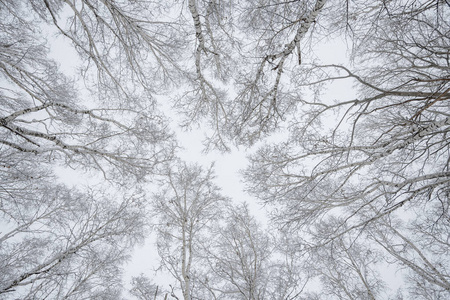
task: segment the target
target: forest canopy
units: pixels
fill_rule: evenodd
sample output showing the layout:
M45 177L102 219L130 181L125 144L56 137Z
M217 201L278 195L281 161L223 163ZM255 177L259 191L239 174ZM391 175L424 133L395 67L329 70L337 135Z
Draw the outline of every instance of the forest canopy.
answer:
M0 299L247 299L252 300L275 299L450 299L450 2L446 0L253 0L120 0L0 0ZM198 129L205 131L204 152L226 153L238 150L248 152L248 163L240 172L250 199L255 199L268 211L269 224L262 224L245 199L231 199L222 193L213 166L182 161L175 131ZM156 274L137 274L128 282L123 282L124 267L134 247L153 236L160 267ZM387 281L382 270L387 268L402 278L398 287ZM154 278L164 275L172 279L161 286ZM348 56L342 61L336 56L343 46Z

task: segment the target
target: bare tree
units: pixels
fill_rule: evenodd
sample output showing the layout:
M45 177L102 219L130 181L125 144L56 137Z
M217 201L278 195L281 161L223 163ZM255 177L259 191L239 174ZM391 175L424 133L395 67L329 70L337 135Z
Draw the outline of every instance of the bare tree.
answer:
M299 198L291 204L297 209L289 209L296 215L286 218L306 223L334 208L345 206L365 207L367 201L388 201L379 207L379 214L388 213L410 201L424 196L425 190L431 188L436 197L444 192L448 176L448 166L447 145L445 137L449 123L446 101L449 95L444 87L447 82L445 71L445 54L438 51L423 53L427 49L431 51L433 43L443 42L443 34L433 28L435 20L428 16L420 16L426 20L413 19L400 26L400 21L408 17L400 14L395 18L387 14L378 29L395 26L395 30L383 31L383 34L405 34L403 42L394 37L372 36L371 40L380 42L374 47L366 46L364 59L376 54L383 57L380 63L392 62L383 68L378 64L366 68L367 77L362 77L342 66L312 66L322 78L308 81L307 85L344 78L351 78L361 85L361 98L347 101L339 101L334 104L324 103L305 103L305 117L292 125L291 139L285 144L264 147L252 157L253 165L247 174L252 177L250 190L263 199L272 199L290 205L283 200ZM322 133L317 126L333 113L338 113L338 108L345 108L332 131ZM417 59L411 56L420 55L425 60L427 56L440 62L419 66ZM403 52L401 43L406 43L411 53ZM330 74L333 69L343 72L341 76ZM445 29L445 23L438 14L441 26ZM411 28L418 23L422 25L416 30ZM372 59L372 65L379 61ZM348 211L350 216L355 210ZM378 16L380 23L383 16ZM415 60L417 65L409 62Z
M250 146L260 139L275 131L281 122L294 110L300 96L295 89L282 78L284 73L290 72L292 68L302 63L302 51L307 35L311 33L312 29L324 7L326 0L308 1L292 1L282 2L261 0L256 2L250 1L245 3L240 21L243 23L242 30L248 33L247 38L252 42L244 56L251 64L244 67L236 77L236 85L238 89L238 96L234 99L233 115L231 123L233 137L240 143Z
M297 86L312 89L314 98L310 100L302 99L297 113L289 125L290 136L287 142L263 146L251 158L251 165L245 172L249 190L263 202L276 206L273 216L278 224L305 232L305 240L319 220L330 220L338 214L340 220L325 233L327 240L323 240L315 246L329 247L328 243L335 243L354 231L364 233L369 225L383 227L382 219L388 216L414 215L404 221L409 224L401 235L413 244L409 237L420 233L432 248L441 248L442 234L448 231L448 223L439 221L430 214L423 218L421 213L433 210L447 211L449 175L449 145L447 136L450 128L449 99L449 5L444 1L377 1L373 2L347 1L347 7L333 19L321 18L324 29L333 27L337 33L347 34L353 43L351 66L333 64L323 65L313 61L305 61L291 77ZM358 97L331 100L321 97L326 83L351 81L358 90ZM426 273L413 271L412 286L431 286ZM399 264L406 257L394 250L396 243L389 244L384 240L386 253L395 254ZM437 273L444 274L448 273L448 265L444 265ZM433 232L424 228L441 228ZM420 225L413 223L414 219L421 220ZM397 239L408 243L397 234Z
M250 299L254 300L271 299L298 299L306 282L302 277L304 273L300 269L300 262L297 257L298 253L287 236L278 240L264 229L250 213L248 205L244 204L230 207L224 224L218 224L215 229L214 237L204 244L204 259L209 266L203 277L198 280L210 294L209 298L216 299Z
M3 209L4 216L7 212L10 221L1 233L1 261L2 273L0 277L0 295L29 299L43 298L72 299L79 299L87 297L94 299L105 297L109 294L119 296L121 292L120 266L127 258L127 247L143 237L145 230L145 213L142 203L141 195L133 193L123 200L110 201L111 195L97 191L78 193L63 186L55 186L51 188L36 190L39 194L16 200L14 209L9 210Z
M162 294L167 300L167 294L160 290L160 287L152 283L150 279L143 274L139 274L141 275L132 278L132 287L129 293L134 296L140 300L151 300L162 299Z
M20 153L43 156L53 160L62 161L72 167L96 168L104 171L104 176L111 179L112 170L118 170L114 173L125 175L122 179L132 174L138 179L143 177L157 163L166 159L171 149L165 122L157 112L150 98L149 88L144 81L141 86L137 84L129 91L125 87L133 76L148 77L126 63L133 58L132 63L141 57L132 51L147 51L145 44L141 47L116 42L113 38L109 39L103 35L116 35L115 30L101 23L102 31L95 31L102 39L98 41L92 32L96 26L89 13L98 15L96 20L102 20L102 14L86 2L80 10L67 2L74 16L67 19L72 23L66 31L57 24L56 13L63 8L45 1L39 4L31 3L2 3L2 35L1 56L2 96L1 141L3 149L13 149ZM68 38L86 61L85 67L91 67L91 59L96 63L97 80L91 81L88 70L84 71L85 81L92 91L91 97L98 97L100 106L91 101L81 99L77 92L78 86L58 69L57 64L48 57L48 49L42 36L39 31L39 24L52 21L64 37ZM128 16L117 7L105 2L108 6L105 14L114 12L124 19ZM130 27L125 29L139 28L139 20L127 19L121 23L128 22ZM132 56L122 63L116 56L124 52ZM145 32L135 32L136 39L146 37ZM109 43L116 45L118 51L113 51ZM122 70L112 67L124 65ZM31 21L22 17L29 14ZM135 37L130 34L129 39ZM112 60L108 64L105 60Z
M216 288L222 296L228 299L251 299L253 300L266 298L266 284L269 274L268 263L273 251L273 246L270 236L263 233L259 228L255 220L250 216L248 208L245 204L232 210L227 218L227 222L225 227L221 228L217 235L216 245L213 246L209 255L211 260L210 264L213 271L207 280L214 280L214 276L218 276L218 282L216 282Z
M448 216L442 215L439 218L435 208L431 211L424 211L419 218L406 226L399 220L391 217L387 217L382 220L378 226L372 227L369 231L372 239L379 245L389 254L388 261L394 260L400 267L406 269L405 276L405 280L408 285L408 295L417 299L439 299L448 297L450 294L450 278L447 261L448 257L448 226L444 223L448 223Z
M181 126L185 128L190 128L194 125L206 123L212 131L204 143L207 149L219 149L223 151L230 151L229 138L225 129L228 119L230 101L226 85L230 82L235 64L237 64L236 55L241 42L235 35L238 26L233 19L238 10L238 2L234 0L220 1L188 0L185 7L181 7L180 17L182 20L188 37L185 41L191 48L186 62L185 75L187 85L180 93L173 105L184 116Z
M2 274L0 278L0 293L6 297L37 298L120 298L120 282L110 275L120 273L119 263L126 259L126 249L142 236L144 197L139 189L153 173L161 172L167 175L154 199L154 216L158 215L158 245L163 265L179 283L184 299L199 297L233 297L249 299L304 297L291 284L303 282L295 270L302 258L286 244L277 248L246 211L230 214L239 226L219 224L221 240L205 240L212 221L227 201L212 182L212 171L184 164L157 169L173 158L176 146L165 119L158 110L154 93L172 93L167 88L177 87L174 107L186 114L181 126L206 123L211 130L205 146L229 151L231 144L250 146L283 127L290 136L285 143L262 146L251 158L251 165L245 172L249 191L266 204L274 205L273 220L287 233L296 232L316 260L326 259L332 262L322 274L327 292L342 298L344 287L350 296L375 298L379 287L371 274L374 261L357 253L376 246L411 275L407 281L410 295L430 299L448 295L448 246L449 142L449 2L444 0L365 1L361 0L221 1L190 0L186 1L23 1L0 1L0 194ZM328 37L346 38L350 45L351 61L347 64L322 64L313 50L316 44ZM92 186L83 191L58 183L55 166L99 174L105 179L101 188ZM53 34L66 41L78 54L79 74L67 76L49 54ZM323 97L327 84L350 82L357 88L358 97L329 100ZM207 280L197 261L206 258L201 251L210 251L214 277ZM146 297L153 286L141 278L135 287L142 287L139 297ZM356 276L339 287L335 276L347 271ZM320 239L313 238L321 224L330 224ZM389 220L399 217L406 225L392 226ZM169 296L178 298L174 287ZM221 253L226 248L236 252Z
M378 272L384 257L377 247L373 247L363 236L358 233L356 234L350 234L334 239L333 241L320 246L305 247L304 252L308 254L308 268L318 276L322 284L319 296L325 299L369 299L373 300L383 298L383 290L386 286ZM330 221L318 223L314 230L311 234L318 244L327 240L328 234L336 226L340 226L342 221L337 218L332 218Z
M205 171L197 165L190 165L180 162L175 166L169 167L166 171L166 176L162 180L160 191L154 197L154 213L159 219L159 223L154 225L158 235L157 242L158 253L161 259L161 266L170 273L179 284L184 300L196 299L196 277L202 267L199 263L200 255L199 250L205 238L204 234L213 222L220 220L223 208L229 200L220 194L220 190L213 182L214 177L212 167Z
M207 150L216 149L224 151L230 150L230 143L242 144L249 146L276 130L278 125L294 109L298 94L282 79L283 75L301 62L301 44L311 31L326 1L292 1L282 2L262 0L258 1L209 1L189 0L187 4L187 14L181 14L192 28L191 35L195 39L193 59L193 74L189 76L190 88L176 99L175 105L186 117L182 125L187 126L200 122L207 123L212 131L205 141Z
M127 258L129 248L138 240L143 238L146 227L144 197L138 185L146 180L160 163L169 160L173 155L174 143L165 120L157 110L151 94L150 74L159 69L175 67L165 55L169 48L157 43L165 36L161 33L162 22L144 29L141 25L150 24L147 14L136 15L143 10L139 3L121 6L110 1L46 1L1 1L0 6L0 210L1 217L0 242L1 261L0 292L2 298L19 299L119 299L121 292L121 265ZM78 52L82 77L67 77L49 54L50 43L45 36L54 31ZM73 188L63 184L53 170L57 166L79 170L82 177L84 171L103 179L101 186ZM156 53L160 60L155 64L150 64L148 53Z

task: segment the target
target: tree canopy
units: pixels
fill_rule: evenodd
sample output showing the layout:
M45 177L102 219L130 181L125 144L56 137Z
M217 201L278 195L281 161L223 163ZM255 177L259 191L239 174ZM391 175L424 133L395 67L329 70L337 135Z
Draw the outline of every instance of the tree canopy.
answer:
M446 0L289 0L188 0L184 1L132 0L27 0L23 1L1 0L0 11L0 299L186 299L444 299L450 297L450 216L449 212L450 160L450 3ZM248 193L267 209L270 219L266 226L259 223L242 199L229 199L215 182L214 169L180 161L175 131L201 128L205 133L204 150L225 153L237 148L248 152L248 165L241 171ZM157 286L148 273L133 277L129 294L120 277L133 247L154 232L162 270L174 278L169 286ZM379 273L387 266L403 276L402 286L392 291ZM345 61L336 59L336 40L347 49Z

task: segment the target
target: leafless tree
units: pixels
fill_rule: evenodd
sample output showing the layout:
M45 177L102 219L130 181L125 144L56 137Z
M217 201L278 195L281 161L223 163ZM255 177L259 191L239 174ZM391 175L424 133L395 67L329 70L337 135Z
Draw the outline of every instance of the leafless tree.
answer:
M283 74L290 72L293 67L302 64L302 55L303 47L307 48L305 42L325 6L326 0L308 1L249 1L245 3L240 20L243 24L241 28L248 33L247 39L251 42L244 56L250 62L250 66L245 65L236 76L237 96L233 101L233 114L231 127L234 137L240 144L251 145L263 137L276 130L281 122L294 110L300 96L296 88L290 85Z
M243 205L232 210L227 218L227 223L218 233L216 241L217 244L212 246L209 257L213 273L207 278L215 283L217 291L221 294L222 299L265 299L267 284L269 274L268 263L273 251L273 244L269 235L265 234L258 226L257 222L251 217L247 206Z
M227 152L230 148L229 139L224 128L228 121L229 107L230 103L226 85L230 81L236 61L235 53L239 48L240 41L234 36L237 25L232 19L237 10L237 1L233 0L222 1L190 0L185 2L185 6L180 7L180 19L182 20L187 37L184 41L190 48L186 55L185 81L186 85L175 99L173 105L184 118L180 125L185 128L190 128L195 125L206 123L213 132L206 138L205 145L207 149L219 149Z
M284 73L301 62L301 43L310 32L324 6L327 1L290 1L282 2L266 0L254 1L238 1L232 0L218 1L188 0L187 5L187 13L182 14L188 26L193 28L191 35L196 37L193 47L194 70L189 80L191 87L178 98L174 106L186 115L184 126L199 122L207 123L212 132L205 141L207 149L229 150L231 143L250 145L277 129L277 125L291 112L295 105L297 95L282 78Z
M140 300L153 300L167 298L168 293L160 290L159 286L152 283L150 279L143 274L139 274L141 275L132 278L132 287L129 293L134 296Z
M19 299L119 299L121 291L121 264L127 259L129 247L143 237L146 227L144 197L138 185L146 180L160 163L169 160L173 155L173 141L165 120L157 110L151 94L156 78L148 76L156 70L175 68L166 55L170 47L158 46L158 40L168 37L161 32L162 23L149 24L148 14L135 14L143 11L140 3L121 6L110 1L0 1L0 212L1 216L0 243L1 258L0 293L2 298ZM82 76L68 77L50 55L50 32L54 32L80 54L70 59L79 61ZM93 186L73 188L60 182L54 171L56 166L88 173L106 179L100 186ZM150 64L149 53L156 53L161 59L156 63Z
M328 295L375 298L380 286L371 271L376 261L366 252L375 248L409 274L407 281L410 296L431 299L448 296L448 254L449 151L448 134L450 127L449 98L450 4L445 0L409 0L395 1L332 0L252 1L220 0L156 1L63 0L22 1L0 0L0 172L1 256L0 294L5 297L117 299L120 295L119 265L126 257L126 249L142 236L145 212L144 197L139 188L154 172L166 176L154 200L154 214L160 221L156 226L162 264L179 283L184 299L199 297L262 299L317 297L313 292L301 296L301 276L293 271L304 258L288 244L307 245L303 256L331 262L321 274ZM286 129L287 142L262 146L250 159L252 164L245 172L248 190L265 204L274 205L273 220L286 235L295 233L298 238L278 247L242 207L229 215L239 225L217 223L219 241L209 237L212 220L228 201L212 182L212 171L184 164L158 169L173 158L176 144L153 95L166 92L174 99L173 106L186 116L180 125L207 124L211 131L206 141L207 149L229 150L232 144L250 146L277 130ZM346 38L351 58L349 64L321 63L313 48L325 38ZM102 175L102 187L73 188L58 182L54 166ZM78 74L67 74L51 57L52 36L65 41L77 54ZM352 83L358 95L330 100L323 96L328 84ZM195 268L209 250L214 276L206 280L204 268ZM135 285L143 288L138 297L147 297L153 286L142 278ZM348 283L337 280L345 271L354 275ZM178 298L175 287L166 296ZM323 226L320 240L314 235Z
M403 41L392 36L380 37L381 33L370 38L380 43L373 47L365 46L363 60L377 54L384 60L371 60L372 66L367 66L364 78L342 66L312 66L323 78L310 80L307 85L344 78L353 78L361 87L361 98L347 101L338 101L334 104L318 102L305 104L304 118L297 120L292 124L291 137L288 143L264 147L252 157L253 165L247 174L253 178L250 190L263 199L271 199L289 204L283 200L298 198L291 203L296 209L290 209L297 214L284 220L295 219L306 223L334 208L345 206L364 207L368 201L387 200L379 209L378 214L388 213L410 201L428 195L430 188L436 199L445 192L445 184L448 179L448 161L446 135L449 123L447 101L450 93L444 88L448 81L446 71L446 55L441 51L431 51L433 43L439 43L436 47L445 48L444 35L434 28L435 16L420 16L426 20L412 19L400 25L401 20L408 20L408 15L399 14L396 18L392 16L393 11L386 8L384 23L378 25L383 34L405 35ZM328 132L318 130L321 123L341 107L345 109L335 127ZM422 66L417 60L421 57L424 61L427 57L438 61ZM403 52L401 43L405 43L410 52ZM330 73L333 69L344 73L339 76ZM445 29L445 22L439 14L440 25ZM384 15L378 15L378 24ZM389 31L381 30L389 26ZM425 80L431 84L425 86ZM353 214L354 210L349 211L349 215Z
M123 200L110 201L111 195L97 191L78 193L72 189L68 189L63 186L46 186L40 190L36 188L35 195L16 199L13 207L2 207L2 213L8 216L9 223L3 227L1 234L1 258L0 295L24 299L48 298L63 299L81 299L86 297L97 299L111 295L119 296L121 292L121 263L127 259L127 247L143 237L145 230L145 213L142 203L141 195L133 193Z
M202 267L199 263L200 255L199 250L204 241L207 230L211 223L216 222L221 218L223 209L229 200L220 194L220 189L213 182L214 177L212 167L205 171L197 165L190 165L180 162L175 166L170 166L166 171L166 175L162 180L159 192L154 195L154 212L160 221L154 226L158 236L157 241L158 252L161 259L161 266L170 273L179 285L183 296L185 300L196 299L196 277Z
M271 299L298 299L307 281L301 277L305 274L301 271L301 263L297 256L299 252L291 243L288 236L278 239L264 228L259 223L250 213L248 205L244 203L236 206L230 206L226 215L226 223L215 225L213 237L203 245L203 258L208 267L203 277L198 279L199 283L210 293L208 298L217 299L250 299L254 300Z
M379 274L380 267L384 257L377 247L373 247L363 236L358 233L356 234L348 234L335 239L333 241L317 247L314 243L310 249L307 245L303 251L307 254L308 268L320 279L322 286L317 298L330 299L383 299L388 293L383 293L386 286ZM327 241L328 233L336 226L340 226L342 221L337 218L332 218L330 221L318 223L311 233L317 245Z
M409 296L417 299L442 299L450 296L450 277L448 269L448 251L449 253L448 240L449 235L448 228L448 215L437 217L437 212L434 208L432 211L423 211L421 215L410 224L403 222L395 218L387 217L374 226L369 231L372 239L385 250L388 254L387 260L396 262L400 267L405 269L405 280L408 285L408 291Z
M323 34L334 28L337 33L346 34L352 42L352 61L350 66L334 64L323 65L312 60L306 61L292 74L294 85L315 91L311 100L301 99L299 109L289 125L290 136L286 142L263 146L251 158L251 164L245 173L250 191L265 203L277 206L273 216L277 223L304 232L306 238L318 221L330 219L338 215L340 220L325 233L327 240L316 245L326 247L331 243L336 243L352 232L365 232L369 225L383 227L381 220L388 216L415 216L404 220L409 224L397 239L407 245L402 236L415 245L410 236L420 234L429 244L426 248L440 248L448 230L448 223L440 221L447 212L449 174L449 151L448 134L450 127L449 102L449 15L450 7L447 1L378 1L372 2L346 1L347 7L334 19L322 18ZM327 83L352 82L358 90L357 98L327 100L322 96ZM426 290L439 290L425 273L414 270L415 261L409 266L413 271L412 285L425 287L419 294L427 299L444 295L424 296ZM394 240L384 239L385 252L395 256L399 263L409 255L395 251ZM448 271L448 264L443 263L442 269L436 268L443 277ZM432 217L432 213L421 214L435 210L440 217ZM420 224L414 223L414 219L421 220ZM440 228L434 232L428 228ZM448 258L448 252L442 255Z
M126 176L133 174L140 179L159 161L165 160L171 149L169 144L164 145L170 138L166 129L167 125L155 109L153 101L149 98L151 90L143 79L141 85L132 77L147 78L133 63L143 67L140 56L151 46L137 39L149 38L147 32L138 30L140 20L134 20L122 10L108 2L98 8L90 6L90 1L82 2L80 7L74 7L70 1L65 4L69 7L68 30L58 25L57 13L63 9L62 4L45 1L41 3L2 2L2 17L1 72L2 84L1 144L4 149L13 149L20 153L43 156L51 160L64 161L65 165L73 167L96 168L103 170L106 177L114 169ZM90 68L93 63L97 67L91 72L87 69L83 71L85 83L91 88L91 97L100 99L98 103L81 98L77 90L78 86L58 69L57 63L49 58L47 46L38 25L53 22L64 38L68 38L86 61L85 68ZM125 28L112 28L102 19L107 17L120 19L114 24L120 26L128 24ZM117 35L123 30L133 30L137 30L122 37ZM129 90L129 80L133 80L136 84ZM127 60L121 61L121 55L128 55ZM96 71L95 80L90 79ZM122 65L123 69L113 69ZM114 167L106 171L107 166Z

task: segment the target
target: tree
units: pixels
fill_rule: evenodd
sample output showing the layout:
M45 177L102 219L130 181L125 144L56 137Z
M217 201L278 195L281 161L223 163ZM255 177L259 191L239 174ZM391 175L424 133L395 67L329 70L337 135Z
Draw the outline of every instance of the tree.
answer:
M247 32L247 37L251 42L251 46L243 56L251 62L250 66L246 65L236 76L237 96L233 101L232 122L231 126L233 138L241 144L252 145L262 138L277 130L280 124L295 108L299 95L296 89L288 84L282 75L290 70L294 66L302 64L302 54L304 41L323 11L326 0L304 1L292 1L282 2L261 0L255 3L250 1L244 4L243 13L251 18L241 18L243 23L242 30ZM298 57L294 60L294 55Z
M259 224L255 218L251 216L247 203L229 207L225 223L216 225L212 240L203 244L204 252L203 257L209 267L205 273L204 277L199 279L201 283L210 294L205 298L218 299L250 299L254 300L271 299L298 299L306 282L302 276L301 267L297 256L297 252L286 236L278 240Z
M405 275L408 286L408 292L410 296L419 299L442 299L447 297L450 293L450 278L447 266L448 253L449 249L447 240L448 236L448 216L441 216L436 219L436 209L431 212L424 211L421 216L406 227L401 221L395 218L389 217L384 218L377 227L374 227L369 230L371 238L386 251L389 255L388 261L393 259L398 264L400 268L405 268L407 271Z
M133 277L131 282L132 286L130 293L138 299L141 300L156 300L159 295L161 294L158 286L152 283L150 279L145 276L144 274L141 274L137 277Z
M290 70L293 55L297 55L295 66L301 62L301 43L315 23L325 4L326 0L308 1L301 0L282 2L268 0L252 1L206 1L190 0L187 5L192 20L185 26L193 26L195 33L194 60L194 75L190 75L190 90L177 99L175 106L186 115L185 126L203 121L208 124L212 132L205 140L206 149L230 150L230 143L249 146L276 130L281 122L295 106L298 94L284 82L283 73Z
M94 299L102 299L118 297L121 291L120 273L121 274L120 264L127 259L127 247L143 237L145 230L145 211L140 204L142 195L132 193L122 200L111 201L111 195L94 191L80 193L62 186L54 186L50 189L45 185L41 190L37 189L33 197L17 199L12 210L3 209L2 213L10 212L8 226L1 236L1 261L2 273L0 277L0 295L5 296L14 296L22 299L51 298L78 299L88 297Z
M443 88L448 80L442 66L446 55L434 49L433 43L439 43L444 35L433 28L436 16L429 16L430 8L418 16L405 12L399 13L389 7L378 12L376 27L381 33L365 38L376 44L373 48L365 43L364 54L357 53L363 61L377 54L383 58L380 63L393 62L382 67L372 58L372 66L363 65L370 77L362 77L342 66L312 66L323 78L316 79L311 77L305 85L313 85L339 78L354 78L362 89L360 100L339 101L334 104L319 102L305 104L303 119L294 120L289 141L283 144L264 147L252 158L253 165L247 173L252 178L250 190L264 200L270 198L282 202L286 199L299 198L293 204L296 215L289 218L308 221L338 206L354 206L349 215L359 207L363 208L367 201L387 200L379 207L380 213L388 213L410 201L424 196L425 190L431 188L436 197L444 192L448 175L446 171L448 164L446 155L441 154L446 151L445 135L448 128L448 119L445 102L449 95ZM321 117L327 117L340 107L345 108L342 118L328 134L317 129ZM436 63L422 66L417 63L419 58L426 59L437 59ZM391 36L378 36L382 34L395 34L405 34L405 40L401 41ZM438 25L446 28L440 11ZM344 72L341 76L330 74L332 69ZM398 43L404 43L410 52L402 53L404 47ZM408 61L415 60L417 64L407 65ZM419 23L417 30L411 29ZM388 32L382 28L393 28ZM427 48L430 54L423 53ZM395 82L391 77L395 74Z
M27 299L47 298L62 299L119 299L121 291L121 265L127 258L130 247L143 238L146 228L145 198L138 184L145 182L161 163L171 159L173 155L174 143L166 121L156 109L151 93L154 87L149 84L151 71L171 63L161 59L159 64L147 64L149 48L160 54L164 46L152 44L161 37L161 32L141 28L139 24L148 22L147 15L136 15L142 8L139 3L121 6L108 1L100 2L83 1L77 2L39 1L1 1L0 6L0 210L1 217L0 246L1 258L0 297ZM71 44L78 53L81 77L69 78L51 57L49 49L51 45L45 37L47 30L54 32ZM100 186L72 187L63 183L55 174L55 167L79 170L81 176L104 176ZM154 24L154 28L161 28L162 24Z
M245 172L248 190L265 204L274 205L273 220L288 235L296 232L298 240L289 242L308 245L305 256L332 259L331 250L339 250L340 260L357 265L350 271L372 270L372 262L359 256L356 250L377 247L400 268L408 267L410 294L424 299L448 296L448 241L449 129L449 3L445 0L347 0L237 1L233 0L143 1L14 1L0 1L0 211L2 218L0 244L5 272L0 279L0 293L6 297L39 298L120 298L119 284L111 278L129 248L143 233L145 203L141 188L154 173L166 174L161 189L168 195L156 194L154 212L172 221L154 225L159 233L158 245L164 267L178 280L185 299L215 294L197 265L213 215L227 201L212 182L211 170L204 175L198 167L179 164L168 168L161 167L173 158L176 146L165 117L159 111L155 94L166 93L174 99L172 106L186 115L180 126L208 125L206 149L230 150L232 144L251 146L278 130L290 135L284 143L264 145L250 157L251 164ZM298 297L297 289L284 292L281 287L300 280L288 263L278 264L271 258L284 256L294 267L301 259L295 250L253 247L252 243L271 244L248 216L236 215L250 235L230 226L240 244L220 244L240 251L248 256L229 257L229 266L251 270L244 279L217 271L219 287L241 286L243 297ZM352 60L347 63L321 63L315 52L323 39L346 38ZM51 57L51 43L45 36L62 38L77 54L78 74L67 76ZM54 167L75 169L84 175L102 175L101 187L75 188L58 182ZM353 83L359 95L330 100L324 96L328 84ZM334 261L333 273L322 274L330 295L343 291L329 282L346 267ZM365 277L358 276L369 288L350 282L346 289L363 290L374 297L378 286ZM321 231L323 238L314 238L319 224L332 224ZM113 283L102 293L95 288L100 282ZM263 272L276 269L277 284ZM389 220L402 219L405 225L393 227ZM144 279L137 286L152 287ZM261 266L248 266L247 258ZM135 220L128 215L136 210Z
M107 7L92 7L88 1L79 10L67 2L73 16L68 16L69 25L68 29L60 28L55 14L62 11L62 6L45 1L38 4L25 2L19 4L6 2L2 3L2 52L1 71L3 86L1 91L3 112L1 118L2 136L1 143L4 149L13 149L20 153L43 156L72 167L95 168L103 170L105 178L112 179L112 170L116 169L117 175L122 175L122 180L132 174L138 179L142 179L156 164L167 159L171 154L170 135L164 120L157 112L151 97L151 89L144 83L125 89L128 79L134 80L133 76L148 78L140 70L126 64L129 60L131 64L140 57L137 51L147 51L148 45L144 44L140 47L129 45L126 41L140 44L135 39L146 37L146 32L137 32L127 35L128 39L117 37L116 32L131 28L116 29L103 25L99 31L92 32L96 25L91 18L96 14L98 20L105 18L124 18L117 26L125 22L131 26L138 26L140 21L127 16L120 8L107 3ZM61 35L73 43L81 58L86 60L85 68L90 68L83 70L84 80L92 92L91 97L100 99L99 103L83 100L77 92L78 86L58 69L56 62L48 57L48 49L39 27L43 22L54 23ZM133 56L122 62L119 55L126 54ZM115 70L113 66L124 64L123 70ZM111 35L115 36L121 43L107 39ZM135 10L140 7L129 6L128 9ZM30 15L31 20L23 18L24 15ZM95 73L98 80L90 80ZM111 165L109 170L103 169ZM89 107L83 107L82 103Z
M158 193L155 193L153 211L159 222L154 226L157 233L157 245L158 253L161 259L161 266L170 273L179 285L183 296L185 300L195 299L197 292L197 276L201 272L200 255L200 247L209 236L204 236L213 221L216 222L220 220L223 209L229 200L220 194L220 188L213 183L214 177L212 167L205 171L199 166L194 164L190 165L179 161L175 166L169 166L165 172L166 176L162 178Z
M237 1L222 1L188 0L187 5L187 16L183 12L183 7L180 8L184 27L192 38L186 41L193 49L193 62L190 58L186 63L188 67L185 71L187 87L175 101L174 107L185 116L181 126L188 128L195 124L206 122L212 131L212 135L207 138L206 145L207 149L219 149L226 152L230 150L224 128L228 118L228 94L220 84L226 82L232 71L233 52L237 49L239 41L232 35L236 25L232 21L230 15L234 14L234 6Z
M422 237L429 241L428 247L441 247L442 235L448 231L448 224L427 212L447 211L449 174L448 137L450 121L448 108L449 94L448 60L449 6L446 1L378 1L374 3L347 1L346 10L333 19L321 18L324 28L344 33L353 42L351 67L335 64L325 64L304 60L292 77L296 86L313 89L314 100L299 100L299 109L288 128L290 136L286 142L263 146L250 158L251 164L245 173L249 190L264 203L276 205L277 211L273 216L278 224L303 231L306 240L319 220L330 220L338 215L340 221L326 232L327 241L321 241L317 247L337 242L353 231L364 233L370 226L384 228L382 218L410 214L416 217L406 218L410 225L403 227L411 233L402 236L407 237L426 228L441 228L437 231L428 230ZM333 82L344 82L350 80L358 88L358 97L331 101L323 97L324 85ZM396 259L402 262L403 254L393 251L394 243L384 248L390 254L396 253ZM415 282L430 282L423 272L415 272ZM421 220L420 226L414 224L413 219ZM449 269L444 263L442 273ZM319 36L329 31L316 32ZM420 217L425 210L427 218Z
M327 299L381 299L383 290L386 286L377 270L379 271L383 256L379 250L361 236L347 234L349 235L341 236L326 244L312 249L306 249L303 251L308 253L308 266L319 278L322 284L320 295ZM334 229L331 228L341 225L342 221L336 218L326 222L318 223L315 229L314 238L319 244L327 240L328 233Z
M207 280L213 282L214 288L219 294L216 298L223 299L223 297L229 299L264 299L267 293L266 291L268 278L269 274L268 263L273 251L273 244L270 237L262 232L254 219L249 215L249 211L247 205L242 205L230 211L225 227L218 230L216 239L207 255L212 271Z

